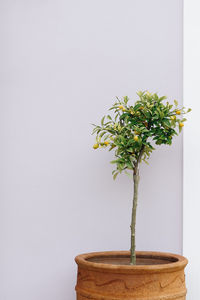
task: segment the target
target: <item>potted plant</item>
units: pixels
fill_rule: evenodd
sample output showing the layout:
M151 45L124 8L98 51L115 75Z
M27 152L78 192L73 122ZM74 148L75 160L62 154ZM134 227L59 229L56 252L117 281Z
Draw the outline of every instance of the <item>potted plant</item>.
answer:
M172 105L166 101L166 96L160 97L156 93L152 94L147 91L142 92L138 92L139 99L134 103L129 104L129 99L126 95L122 100L118 99L110 109L113 113L113 116L109 115L103 117L101 121L101 125L94 125L93 134L96 134L96 142L93 147L94 149L103 148L115 151L115 159L110 162L117 167L113 172L113 178L115 179L119 173L130 171L133 175L133 183L134 187L131 226L130 251L118 251L89 253L80 255L75 258L78 268L78 273L76 289L77 295L77 300L89 299L94 300L116 300L121 299L134 300L184 300L186 296L184 269L187 263L187 259L182 256L168 253L150 252L140 252L135 250L135 238L136 212L138 200L138 189L140 177L139 168L142 161L148 163L147 161L156 145L171 145L174 137L180 133L186 120L184 116L191 109L180 108L176 99Z

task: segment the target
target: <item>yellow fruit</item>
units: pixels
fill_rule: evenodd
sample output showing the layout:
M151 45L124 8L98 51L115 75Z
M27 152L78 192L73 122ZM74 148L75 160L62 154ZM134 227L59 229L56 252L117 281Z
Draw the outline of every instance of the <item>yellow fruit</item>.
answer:
M185 126L184 125L184 123L180 122L179 125L181 127Z
M123 105L119 105L118 108L122 110L124 109Z
M127 110L123 107L123 109L121 110L125 111Z
M95 149L99 148L99 144L94 144L93 147Z
M136 141L138 141L138 136L134 136L134 141L138 142Z
M106 141L104 143L106 146L110 144L108 143L110 142Z
M176 120L176 116L170 116L171 121L172 120Z
M177 113L175 114L180 115L181 113L181 111L179 110L175 112Z

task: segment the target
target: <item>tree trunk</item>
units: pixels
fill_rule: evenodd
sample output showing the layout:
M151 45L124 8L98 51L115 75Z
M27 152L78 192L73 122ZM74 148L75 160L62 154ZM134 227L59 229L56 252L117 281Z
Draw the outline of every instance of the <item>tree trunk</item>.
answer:
M131 256L130 263L131 265L135 265L136 264L136 260L135 247L136 249L135 240L135 236L136 218L136 213L138 197L138 192L139 178L139 174L137 171L135 175L135 173L133 174L134 188L133 203L132 212L131 229Z

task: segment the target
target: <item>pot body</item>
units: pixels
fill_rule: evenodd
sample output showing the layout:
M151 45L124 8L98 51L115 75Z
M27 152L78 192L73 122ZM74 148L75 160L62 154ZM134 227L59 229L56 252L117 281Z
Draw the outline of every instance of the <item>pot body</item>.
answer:
M78 268L77 282L76 286L77 300L123 300L186 300L186 293L184 269L187 264L187 259L182 256L174 254L154 252L136 252L137 261L137 265L129 265L130 252L126 251L115 251L111 252L100 252L84 254L80 255L75 258Z

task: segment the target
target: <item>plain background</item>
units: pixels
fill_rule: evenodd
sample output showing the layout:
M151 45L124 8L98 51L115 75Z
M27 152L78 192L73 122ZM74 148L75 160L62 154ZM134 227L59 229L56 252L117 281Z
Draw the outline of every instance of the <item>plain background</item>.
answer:
M188 290L187 300L200 299L200 261L199 257L200 241L199 235L200 221L199 214L200 210L199 187L200 148L199 133L199 112L200 108L199 89L199 78L200 60L199 56L200 52L200 20L198 14L200 10L200 5L199 1L191 0L185 0L184 11L184 106L192 108L192 111L188 117L188 126L185 127L184 136L184 220L183 253L188 258L189 263L186 269L186 279Z
M111 174L113 166L109 164L113 154L105 151L94 151L92 147L94 140L91 123L98 123L117 96L129 95L133 102L136 98L136 91L143 89L169 96L169 100L177 99L182 103L182 0L176 0L122 0L49 1L4 0L0 2L1 41L0 58L1 67L0 72L0 182L1 264L0 269L1 279L0 300L54 300L75 299L74 288L76 277L75 255L83 252L105 250L129 249L129 231L132 196L132 181L124 174L114 182ZM149 166L143 165L141 169L140 195L137 219L137 250L157 250L181 253L182 249L182 136L179 136L171 147L161 147L152 154Z

